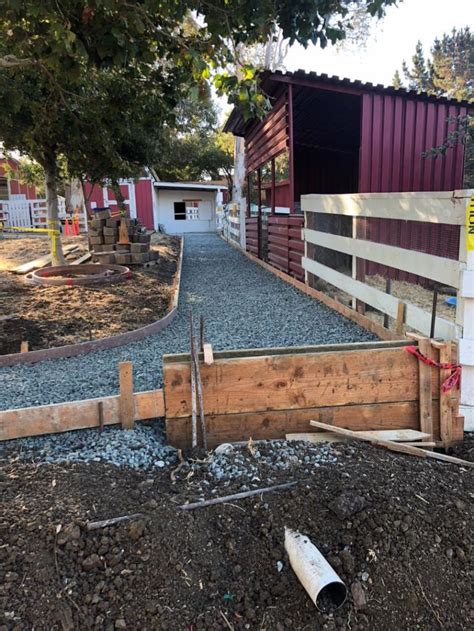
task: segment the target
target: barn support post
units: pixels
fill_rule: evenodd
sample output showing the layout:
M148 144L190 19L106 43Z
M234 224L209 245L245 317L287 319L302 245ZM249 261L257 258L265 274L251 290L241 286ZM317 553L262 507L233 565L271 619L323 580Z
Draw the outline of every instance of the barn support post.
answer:
M271 163L271 197L272 201L271 206L271 215L275 215L275 194L276 190L275 185L275 160L276 159L272 158Z
M257 172L258 204L258 224L257 222L258 230L258 254L259 258L262 258L262 209L261 186L261 170L262 169L258 168Z
M291 83L288 86L288 140L289 146L288 150L289 156L289 191L290 201L289 210L290 214L294 214L295 200L294 163L294 144L293 121L293 87Z
M467 203L466 218L466 226L461 226L459 260L464 264L464 268L461 272L461 282L457 297L456 323L461 327L461 336L459 340L459 361L462 367L460 407L460 414L465 417L465 431L474 431L474 194Z

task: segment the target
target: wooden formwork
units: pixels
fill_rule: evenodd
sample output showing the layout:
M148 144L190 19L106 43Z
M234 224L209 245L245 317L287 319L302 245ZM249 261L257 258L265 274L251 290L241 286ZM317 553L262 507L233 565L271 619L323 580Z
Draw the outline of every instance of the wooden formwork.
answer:
M446 394L440 388L440 369L424 365L405 350L408 345L418 345L424 353L438 360L450 352L449 346L424 340L413 342L407 340L297 348L265 349L214 353L213 365L201 364L201 371L209 447L224 442L265 439L283 439L287 433L318 431L310 427L309 420L315 420L352 430L412 429L426 431L437 444L445 446L463 440L463 419L458 416L458 389ZM189 355L169 355L164 357L164 391L167 437L170 444L182 448L191 446L191 383L190 360Z

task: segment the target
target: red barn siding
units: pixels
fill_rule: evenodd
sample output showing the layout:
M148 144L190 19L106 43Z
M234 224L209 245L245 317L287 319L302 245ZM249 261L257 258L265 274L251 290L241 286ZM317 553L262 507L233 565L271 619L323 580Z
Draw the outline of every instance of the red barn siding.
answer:
M288 146L288 111L287 96L285 92L275 103L272 109L266 117L255 125L245 138L246 173L251 172L283 151Z
M363 94L363 102L360 159L359 192L431 191L460 189L463 184L463 158L464 148L460 145L448 151L444 157L432 158L423 158L422 153L442 143L455 124L446 122L448 118L467 114L466 107L405 98L400 96L376 94ZM369 219L367 240L379 242L451 258L457 258L459 245L459 227L397 220ZM417 276L372 263L367 263L368 274L381 273L400 280L426 283Z
M151 180L140 180L135 183L135 194L136 200L137 216L141 223L149 229L154 229L153 214L153 184Z

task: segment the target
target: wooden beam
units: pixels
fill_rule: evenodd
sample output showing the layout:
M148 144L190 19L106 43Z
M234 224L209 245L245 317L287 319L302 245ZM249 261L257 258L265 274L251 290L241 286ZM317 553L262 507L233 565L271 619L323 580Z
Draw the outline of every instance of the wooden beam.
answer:
M453 439L453 412L451 403L452 393L450 392L443 392L442 385L446 378L448 378L451 373L451 369L440 369L440 392L439 396L440 402L440 433L441 441L447 445L451 443ZM452 351L451 344L447 341L439 350L439 359L440 363L452 363Z
M288 410L282 410L206 416L208 443L211 448L225 442L247 442L250 437L254 440L284 439L287 433L308 432L308 422L313 419L323 421L339 427L345 427L355 430L365 430L410 429L415 430L419 427L418 406L416 401L368 405L360 405ZM183 418L166 418L167 441L176 448L188 448L191 444L191 417Z
M431 223L457 225L463 226L465 222L465 214L466 198L453 197L452 192L418 192L414 193L373 193L330 195L319 194L301 195L301 207L304 212L315 212L362 217L373 217L387 219L398 219L406 221L417 221Z
M361 238L362 227L357 226L357 238L355 238L316 231L311 229L304 229L304 239L313 244L369 261L411 273L415 270L418 275L438 282L447 286L459 288L460 282L460 263L456 260L437 256L404 248L371 241L369 242ZM366 221L361 218L354 218L354 222ZM364 278L357 278L358 281Z
M406 305L403 301L399 301L397 311L397 315L395 325L395 330L398 335L402 336L404 332L404 328L406 313Z
M21 341L20 348L20 352L23 353L27 353L29 350L29 344L27 340L23 340L25 341Z
M84 429L94 428L100 426L99 409L99 403L102 403L102 412L104 425L120 424L119 411L119 395L76 401L42 406L0 411L0 440L4 440ZM163 391L158 389L152 391L140 392L133 395L134 403L135 421L141 421L163 417L165 413Z
M353 296L395 319L397 318L399 300L395 297L330 268L316 261L303 257L302 264L304 269ZM413 304L406 303L406 325L418 330L425 335L429 335L431 326L431 313L427 312ZM455 323L441 318L436 318L436 330L443 339L455 339L457 331Z
M135 415L133 393L133 362L121 362L119 365L119 387L120 391L119 398L119 415L121 424L123 429L133 429L134 425L134 419Z
M395 429L393 430L363 430L364 435L379 439L405 443L424 440L430 438L430 434L410 429ZM322 432L304 433L294 433L285 435L287 440L304 440L315 443L327 441L346 440L346 437L337 434L333 432Z
M433 417L432 394L432 367L418 360L419 397L420 428L422 432L426 432L431 441L433 438ZM429 339L423 339L418 342L419 351L425 356L430 357L431 345Z
M204 386L204 397L207 414L226 414L284 409L311 408L329 406L418 400L417 362L401 348L392 349L252 357L239 359L215 360L212 366L202 365L202 378ZM189 362L173 363L165 362L163 368L167 418L186 417L191 415L190 383L191 379Z
M371 443L376 446L384 447L390 450L408 455L413 455L422 458L429 458L462 466L468 468L474 468L474 462L467 461L454 457L424 450L417 447L399 444L395 442L376 439L364 435L364 432L356 432L340 428L332 428L330 425L316 421L310 421L310 425L323 429L335 432L343 436Z

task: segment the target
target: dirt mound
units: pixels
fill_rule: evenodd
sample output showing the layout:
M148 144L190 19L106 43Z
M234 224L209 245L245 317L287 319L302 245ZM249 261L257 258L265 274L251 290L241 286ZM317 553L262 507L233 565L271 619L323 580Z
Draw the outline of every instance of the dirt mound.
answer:
M64 466L5 463L0 474L3 505L0 521L1 602L0 629L149 629L168 630L255 629L271 631L314 629L468 629L474 622L474 609L469 591L474 573L472 558L474 504L472 494L472 472L453 466L392 454L370 446L349 444L338 445L339 463L317 467L309 476L302 474L301 465L273 473L274 483L298 479L296 488L188 512L180 511L176 505L203 497L222 496L241 489L242 482L212 483L206 473L161 470L150 475L98 463ZM283 545L284 525L307 533L346 583L350 593L347 603L333 615L323 615L315 609L289 566ZM88 521L142 512L143 518L121 525L88 532L85 525ZM263 471L257 486L265 486L266 476Z

